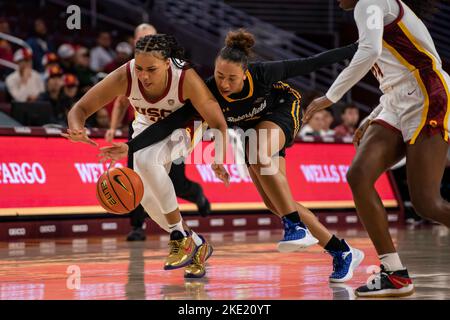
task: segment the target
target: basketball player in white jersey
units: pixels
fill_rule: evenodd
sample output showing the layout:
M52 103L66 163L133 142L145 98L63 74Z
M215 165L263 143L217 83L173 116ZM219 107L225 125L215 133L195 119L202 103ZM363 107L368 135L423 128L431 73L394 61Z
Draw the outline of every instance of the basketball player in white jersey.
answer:
M144 241L146 238L146 233L144 229L144 224L145 220L148 215L140 203L138 206L129 213L130 217L130 222L132 229L126 237L127 241ZM116 98L111 114L110 129L105 132L105 140L108 142L112 142L116 129L125 116L129 107L129 102L127 96L121 96ZM147 35L153 35L157 34L156 28L149 24L144 23L137 26L134 33L134 47L138 39ZM133 170L133 154L129 154L127 160L127 166ZM133 133L132 125L130 122L128 133L129 140Z
M450 204L440 196L440 185L446 163L449 133L448 128L450 104L449 88L450 78L442 68L442 63L429 32L424 24L415 14L424 14L423 9L430 9L434 1L366 0L340 0L340 7L346 10L354 9L354 15L359 33L359 48L349 66L342 72L324 97L318 98L311 103L305 115L306 122L314 112L327 108L336 102L371 70L380 82L380 88L383 93L379 105L370 116L370 121L364 127L368 129L361 141L347 176L353 195L358 213L375 246L381 261L381 271L367 284L356 289L357 296L370 297L411 295L414 290L412 282L397 253L388 230L388 224L386 212L376 191L374 185L381 174L406 155L409 190L412 202L417 212L421 215L450 227Z
M210 212L210 203L204 194L201 186L197 183L187 178L185 172L185 162L175 161L170 170L169 176L174 186L177 197L190 201L195 203L201 216L206 217ZM110 128L105 135L105 141L112 143L116 129L125 116L129 107L130 102L126 96L122 96L116 98L112 111ZM130 212L130 220L132 229L127 236L127 241L142 241L146 239L146 233L144 229L144 224L145 220L148 215L140 204L139 206ZM138 40L144 36L157 34L155 27L146 23L142 23L135 28L134 37L134 47ZM134 152L128 152L128 167L133 169L133 162ZM133 134L133 128L130 122L128 136L130 141Z
M189 100L210 127L219 130L222 136L216 141L227 140L227 126L219 106L201 78L181 60L184 51L177 43L173 36L159 34L142 37L136 44L135 58L110 74L85 94L68 113L69 128L64 136L73 141L95 144L87 135L84 125L87 118L116 97L123 95L128 97L137 114L133 123L134 137L148 127L180 108ZM170 233L170 252L165 262L164 269L168 270L188 266L185 272L185 277L201 277L205 274L204 261L212 254L212 248L205 239L187 228L181 217L173 185L168 174L172 162L182 156L186 156L192 146L190 137L186 134L180 142L173 142L170 136L156 144L136 152L134 156L134 169L142 179L144 186L144 195L141 204L159 226ZM229 177L222 164L226 155L226 143L217 143L220 147L216 149L216 164L211 165L219 179L228 184Z

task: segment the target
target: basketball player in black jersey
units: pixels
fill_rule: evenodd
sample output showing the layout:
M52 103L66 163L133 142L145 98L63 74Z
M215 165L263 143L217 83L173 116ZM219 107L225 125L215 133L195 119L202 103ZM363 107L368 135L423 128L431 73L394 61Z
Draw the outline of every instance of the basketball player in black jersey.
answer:
M286 252L300 250L318 242L333 256L333 272L330 276L330 282L345 282L352 278L354 269L359 265L364 256L363 252L350 247L346 242L331 234L318 220L311 211L297 203L293 198L286 176L285 149L291 145L301 125L300 94L281 80L310 73L320 68L352 57L358 48L356 44L332 50L307 58L256 63L249 63L249 54L255 41L253 35L243 30L228 32L225 44L216 58L214 76L205 82L219 103L229 126L245 130L254 128L258 133L256 158L247 148L248 170L253 181L268 208L282 219L284 227L284 236L278 245L279 251ZM102 156L117 159L123 157L129 148L136 151L162 139L175 129L183 127L195 112L191 106L185 106L158 123L158 127L148 128L129 143L103 148ZM273 166L278 169L275 174L263 174L264 169ZM274 150L271 146L280 146ZM314 236L309 233L308 227Z

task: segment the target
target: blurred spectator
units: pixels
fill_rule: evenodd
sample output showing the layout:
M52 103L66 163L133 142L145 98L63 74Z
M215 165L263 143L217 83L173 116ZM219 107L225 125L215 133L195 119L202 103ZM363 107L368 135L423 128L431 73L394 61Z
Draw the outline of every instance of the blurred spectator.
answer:
M112 119L112 113L115 108L119 108L119 110L122 110L120 115L119 120L122 119L120 123L116 124L118 126L114 129L128 130L128 126L134 119L135 115L135 111L131 104L126 96L120 96L115 99L106 105L105 108L108 112L110 119Z
M332 111L329 109L324 109L324 120L323 135L328 137L333 136L335 135L335 131L331 129L331 126L334 121L334 117Z
M0 39L0 59L7 60L5 61L13 62L13 52L11 44L7 41L3 39ZM9 23L5 18L1 17L0 18L0 33L10 34L10 28ZM0 77L5 75L11 72L12 69L1 66L0 67Z
M5 82L8 90L13 100L21 102L35 101L38 97L45 89L44 83L39 73L32 69L32 52L28 49L22 48L14 52L13 61L18 64L18 69L7 77Z
M78 95L78 92L79 82L77 78L74 74L65 74L63 78L63 94L67 97L71 98L72 99L76 99Z
M342 124L338 126L334 129L336 137L340 137L353 136L358 124L359 120L359 110L356 106L352 105L346 105L342 110L341 116Z
M105 73L109 73L113 71L128 61L129 61L133 53L133 48L126 42L120 42L116 47L116 58L111 62L105 66L104 71Z
M126 41L133 49L134 52L135 43L134 36L131 35L126 37Z
M46 80L46 91L39 96L39 100L43 101L47 101L51 103L53 110L54 123L65 124L65 111L61 108L60 101L60 97L61 89L63 85L63 71L58 65L54 65L47 69Z
M75 64L74 68L75 70L75 74L79 81L79 89L81 95L87 92L96 82L96 73L90 69L90 61L89 50L84 47L80 47L76 50L75 57L75 61L74 59Z
M78 92L77 89L78 91L79 82L76 76L72 74L65 74L63 78L64 92L66 95L72 98L76 97Z
M52 42L49 38L47 32L47 28L46 24L44 20L39 18L34 21L34 29L30 38L26 41L30 46L33 52L33 64L34 68L39 72L43 72L44 68L42 64L42 59L45 53L56 50Z
M75 75L71 74L65 74L63 77L63 87L62 91L60 95L60 106L64 113L64 119L67 119L67 114L73 105L77 102L78 98L78 90L79 82Z
M10 34L10 26L8 20L4 17L0 17L0 31L1 33Z
M55 66L59 66L59 61L58 57L55 53L51 52L49 52L45 54L42 59L42 64L45 69L47 69L51 68Z
M154 26L151 25L146 23L145 23L138 25L135 30L134 40L133 45L134 43L133 47L140 38L145 36L148 35L153 35L157 34L157 32Z
M44 68L44 72L41 73L42 77L43 75L44 81L47 77L50 69L56 67L54 66L59 67L59 61L58 57L55 53L51 52L49 52L45 54L42 59L42 64Z
M8 61L13 62L13 51L11 45L7 40L1 39L0 40L0 58L1 58ZM10 27L9 23L5 18L1 17L0 18L0 33L10 34Z
M57 53L60 59L60 65L65 73L75 73L74 66L74 61L75 51L74 47L70 44L65 43L60 46L59 47Z
M98 34L97 41L98 45L91 50L91 57L90 66L92 70L98 72L103 71L104 67L108 64L113 61L115 57L115 53L111 46L112 42L111 40L111 36L109 32L103 31Z
M3 33L10 34L10 26L8 20L4 17L0 17L0 32Z
M323 129L325 126L325 111L322 110L314 114L312 118L310 120L302 129L299 134L299 136L303 138L308 136L319 137L323 137L324 133Z
M95 113L95 115L93 127L104 129L109 129L110 125L110 119L108 111L105 109L107 108L103 108L101 109Z

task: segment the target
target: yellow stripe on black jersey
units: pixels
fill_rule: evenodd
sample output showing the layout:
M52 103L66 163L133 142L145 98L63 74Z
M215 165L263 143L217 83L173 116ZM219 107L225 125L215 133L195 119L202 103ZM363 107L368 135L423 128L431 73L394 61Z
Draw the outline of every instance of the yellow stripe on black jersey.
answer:
M300 128L300 123L301 119L300 108L301 96L299 92L291 87L286 83L280 81L272 85L276 89L283 90L291 94L295 97L295 99L292 104L292 108L291 113L294 123L294 129L295 135L297 134Z

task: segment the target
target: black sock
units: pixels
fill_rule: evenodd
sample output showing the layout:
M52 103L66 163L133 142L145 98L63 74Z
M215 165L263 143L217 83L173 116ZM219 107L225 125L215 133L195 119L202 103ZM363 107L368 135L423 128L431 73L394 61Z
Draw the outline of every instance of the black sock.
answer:
M348 249L346 245L338 238L337 238L334 234L324 248L325 250L330 251L347 251Z
M284 218L285 218L294 223L299 223L301 222L300 217L297 211L290 213L284 216Z

